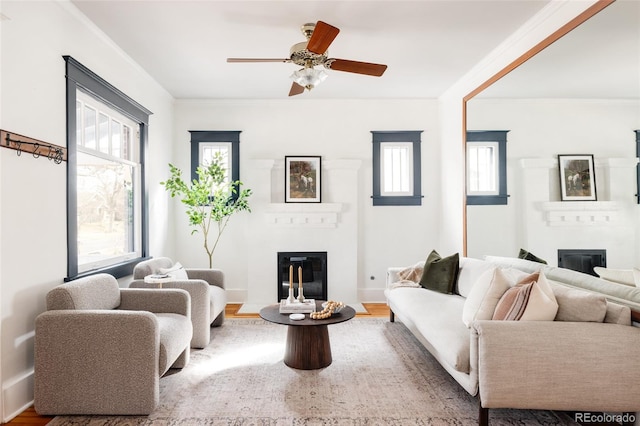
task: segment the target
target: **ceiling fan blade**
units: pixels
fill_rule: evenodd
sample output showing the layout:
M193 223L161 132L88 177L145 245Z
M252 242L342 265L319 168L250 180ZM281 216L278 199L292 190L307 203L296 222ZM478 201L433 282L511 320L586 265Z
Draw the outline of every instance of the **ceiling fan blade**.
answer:
M284 63L291 62L291 60L287 58L285 59L263 58L227 58L227 62L230 63L245 63L268 62L280 62Z
M307 50L313 53L320 54L325 53L330 45L339 33L339 29L322 21L318 21L307 44Z
M304 87L295 82L293 82L288 96L294 96L303 93L305 89Z
M330 69L333 70L376 76L380 76L387 70L387 65L339 59L329 59L324 66Z

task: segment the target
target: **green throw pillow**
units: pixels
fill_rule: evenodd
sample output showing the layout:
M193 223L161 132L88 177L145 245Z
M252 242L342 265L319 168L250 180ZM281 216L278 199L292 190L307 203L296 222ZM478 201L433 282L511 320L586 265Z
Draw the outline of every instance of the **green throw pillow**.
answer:
M519 252L518 258L532 261L544 264L547 264L547 261L544 260L521 248Z
M459 268L459 254L457 253L448 257L442 258L434 249L429 255L425 263L423 273L419 284L424 288L447 294L453 294L457 280Z

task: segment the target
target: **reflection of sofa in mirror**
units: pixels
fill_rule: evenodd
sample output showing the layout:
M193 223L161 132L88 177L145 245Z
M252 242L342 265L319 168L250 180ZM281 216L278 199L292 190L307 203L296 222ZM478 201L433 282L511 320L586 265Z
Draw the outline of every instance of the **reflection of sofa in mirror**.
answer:
M134 269L133 280L130 284L130 288L157 288L158 284L150 282L145 282L144 278L148 275L169 273L175 276L170 282L161 283L163 288L178 288L186 290L191 296L191 315L193 326L193 335L191 346L195 348L205 348L210 340L211 326L220 326L224 321L224 312L227 301L223 271L216 269L194 268L174 268L177 264L167 257L158 257L138 263Z
M635 309L640 309L640 289L608 282L589 275L519 259L493 257L487 260L461 258L453 293L431 290L402 279L403 274L419 267L420 261L413 267L390 267L387 272L387 288L385 292L393 321L397 319L407 327L452 377L471 395L479 395L481 407L481 424L486 424L490 408L536 409L570 411L636 412L640 410L640 372L637 368L637 355L640 350L640 328L632 326L630 308L610 300L631 300ZM508 286L498 280L497 267L511 283L541 270L552 292L557 308L546 320L493 320L500 299L504 301Z
M47 294L46 303L47 311L36 317L34 360L34 392L35 410L41 415L141 415L151 413L159 403L159 379L171 368L182 368L188 363L190 354L189 345L192 329L189 319L189 294L183 290L120 289L115 277L105 274L99 274L76 280L56 287Z

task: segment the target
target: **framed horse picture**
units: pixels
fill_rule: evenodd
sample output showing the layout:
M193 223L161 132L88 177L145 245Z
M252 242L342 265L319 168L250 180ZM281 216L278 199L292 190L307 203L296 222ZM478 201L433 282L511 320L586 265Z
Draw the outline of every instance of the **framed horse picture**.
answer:
M594 155L586 154L584 155L558 155L559 170L560 178L561 201L596 201L596 190L594 164Z
M285 156L285 202L290 203L321 203L321 156Z

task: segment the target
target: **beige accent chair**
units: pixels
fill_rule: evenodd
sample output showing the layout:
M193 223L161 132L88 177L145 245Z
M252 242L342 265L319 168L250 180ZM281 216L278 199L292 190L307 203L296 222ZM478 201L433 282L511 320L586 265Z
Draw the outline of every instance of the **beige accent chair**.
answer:
M223 324L225 307L227 303L223 272L217 269L184 268L188 278L187 280L181 279L162 284L162 288L179 288L188 291L191 296L191 316L193 328L193 337L191 343L191 348L205 348L210 341L211 326L219 326ZM144 282L144 277L154 274L159 274L174 267L174 263L169 257L158 257L138 263L133 272L133 280L130 285L131 288L158 288L158 284Z
M41 415L149 415L159 404L159 379L171 368L182 368L189 362L192 328L190 320L190 295L183 290L120 289L117 280L109 274L97 274L54 287L46 296L46 311L37 316L35 324L35 365L34 404L36 412Z

